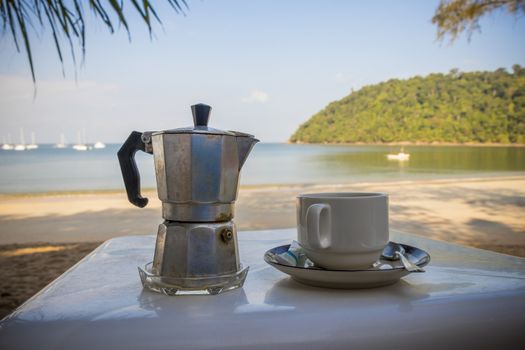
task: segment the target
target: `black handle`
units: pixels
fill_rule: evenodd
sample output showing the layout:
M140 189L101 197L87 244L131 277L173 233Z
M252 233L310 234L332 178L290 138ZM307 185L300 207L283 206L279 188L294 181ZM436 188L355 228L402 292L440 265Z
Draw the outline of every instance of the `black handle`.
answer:
M135 160L135 153L140 150L141 151L146 152L146 146L142 139L142 132L133 131L124 143L118 152L118 157L127 194L129 201L136 206L142 208L146 206L148 202L148 199L141 196L140 185L140 175Z

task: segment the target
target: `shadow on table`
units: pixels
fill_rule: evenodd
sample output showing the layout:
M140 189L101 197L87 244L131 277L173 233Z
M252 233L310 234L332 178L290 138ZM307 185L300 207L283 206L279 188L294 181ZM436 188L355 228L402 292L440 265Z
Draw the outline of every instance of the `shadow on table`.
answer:
M266 294L264 300L266 304L291 307L298 311L305 308L311 309L319 305L325 307L350 306L353 310L358 309L369 308L370 304L379 305L397 305L398 311L402 312L411 311L413 308L413 303L429 298L431 293L441 292L470 286L470 283L443 283L429 284L429 283L413 285L403 279L392 285L384 287L365 289L355 289L351 290L322 288L303 285L288 277L277 282Z

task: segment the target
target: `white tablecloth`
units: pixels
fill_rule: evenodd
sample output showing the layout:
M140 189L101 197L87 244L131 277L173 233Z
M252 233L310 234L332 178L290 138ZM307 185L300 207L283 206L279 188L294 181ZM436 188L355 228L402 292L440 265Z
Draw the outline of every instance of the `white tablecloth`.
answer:
M337 290L303 286L263 262L263 255L266 250L291 241L295 236L295 229L243 232L239 233L241 260L251 266L244 288L213 296L184 296L170 297L143 290L136 267L152 260L155 236L134 236L111 239L40 292L0 323L0 349L216 349L220 348L295 349L321 348L362 349L430 349L475 348L480 349L525 348L525 259L451 245L414 236L393 232L392 240L417 246L429 252L432 258L426 273L409 275L393 286L366 290Z

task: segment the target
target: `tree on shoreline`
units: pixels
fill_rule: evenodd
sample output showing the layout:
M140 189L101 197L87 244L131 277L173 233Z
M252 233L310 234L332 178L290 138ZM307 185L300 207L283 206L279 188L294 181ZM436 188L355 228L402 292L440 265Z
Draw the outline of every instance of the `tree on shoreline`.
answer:
M515 64L511 74L502 67L493 72L464 72L454 69L447 74L431 74L425 77L418 76L405 80L394 79L381 83L363 87L340 100L331 103L300 126L290 139L291 142L306 143L370 143L407 142L498 143L525 143L525 68Z

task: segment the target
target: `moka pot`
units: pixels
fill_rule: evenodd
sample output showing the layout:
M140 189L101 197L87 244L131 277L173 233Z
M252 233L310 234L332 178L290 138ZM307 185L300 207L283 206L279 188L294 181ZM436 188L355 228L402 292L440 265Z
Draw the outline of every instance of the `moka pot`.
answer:
M232 220L234 213L234 203L237 197L240 170L257 139L252 136L241 132L216 130L207 126L211 107L202 104L192 106L194 127L152 132L132 132L119 151L118 156L129 201L140 208L146 206L149 200L140 193L140 177L134 157L138 150L153 154L155 167L158 197L162 202L162 215L165 221L159 225L153 262L138 270L144 287L170 295L176 295L181 292L215 294L242 286L248 270L240 264L235 224Z

